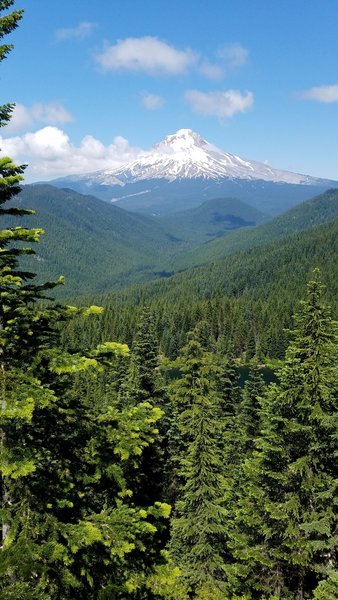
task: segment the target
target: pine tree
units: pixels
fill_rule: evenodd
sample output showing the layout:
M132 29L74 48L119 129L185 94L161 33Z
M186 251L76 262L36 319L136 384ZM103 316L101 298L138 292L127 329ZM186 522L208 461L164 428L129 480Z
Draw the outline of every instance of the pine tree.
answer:
M308 597L322 577L337 568L337 496L338 474L336 459L338 452L337 424L338 420L337 399L337 343L336 326L322 300L322 287L317 270L308 286L307 298L301 304L301 309L295 320L296 326L291 343L287 349L284 366L279 373L280 386L272 385L262 401L261 410L262 432L256 443L256 450L245 466L246 479L242 498L237 507L237 522L241 524L234 537L234 552L242 565L246 583L281 598L289 594L298 600Z
M11 8L14 4L14 0L0 0L0 41L6 35L10 34L14 30L16 29L23 15L23 10L14 10L6 14L1 16L1 13ZM0 128L9 122L14 107L14 103L8 103L0 106ZM0 45L0 62L5 59L13 48L13 45L5 43Z
M248 571L241 563L236 561L236 550L239 542L236 521L238 517L237 508L246 496L248 492L247 480L245 475L246 471L246 462L252 455L256 440L260 433L260 405L265 387L263 378L257 366L254 362L250 367L248 378L244 385L234 419L234 424L231 431L231 437L227 454L228 469L227 486L224 501L227 512L228 536L228 544L229 550L233 550L235 555L228 561L227 570L228 587L229 591L240 591L239 580L248 578ZM245 540L243 546L245 548L246 539L244 535Z
M166 440L167 430L166 405L166 396L159 366L159 353L155 330L154 319L148 308L144 307L140 314L131 350L129 368L126 374L125 382L121 384L120 397L121 406L136 407L145 402L161 410L162 417L158 424L158 434L154 443L144 449L138 472L133 469L130 475L130 485L134 491L134 495L136 502L142 498L150 504L159 498L168 497L165 490L164 464L167 444Z
M265 387L264 379L256 363L255 362L250 365L248 378L245 382L243 389L236 419L236 435L238 442L238 447L242 461L245 457L253 451L255 440L259 433L260 409L260 400L264 393Z
M179 566L188 585L196 592L208 589L210 594L215 594L224 588L224 567L223 556L226 533L225 520L225 512L221 504L224 488L223 469L221 447L222 421L220 404L211 356L203 351L201 346L197 340L191 339L183 349L178 363L183 377L174 384L174 400L178 408L178 427L181 440L178 447L179 455L181 484L175 509L175 515L172 522L171 551L172 556Z
M141 313L132 346L129 372L124 390L124 394L127 400L132 404L143 401L148 401L155 402L160 397L159 390L160 386L158 364L158 345L155 333L154 320L148 308L144 308Z

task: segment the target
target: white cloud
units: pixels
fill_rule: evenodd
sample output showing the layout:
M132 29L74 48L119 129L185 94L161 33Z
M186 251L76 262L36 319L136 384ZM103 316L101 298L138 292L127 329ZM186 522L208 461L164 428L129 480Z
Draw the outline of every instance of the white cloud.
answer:
M141 93L141 99L143 106L149 110L155 110L161 107L165 102L164 98L162 96L146 92Z
M108 71L125 70L139 72L145 72L151 75L174 75L184 73L188 68L196 63L197 59L197 55L189 49L185 50L179 50L155 37L148 36L140 38L129 38L119 41L114 45L107 45L103 51L96 58L98 64L103 70Z
M56 30L55 35L56 38L61 41L71 39L83 39L89 36L95 26L95 24L91 22L80 22L79 25L73 28L63 28Z
M113 169L140 156L144 151L140 148L130 146L127 140L121 136L116 136L110 144L106 145L89 134L83 138L78 146L72 144L67 134L57 127L47 126L33 133L27 133L21 136L15 136L7 138L0 136L1 155L7 154L12 157L14 161L20 164L29 163L26 172L26 182L33 181L46 180L70 174L80 174L102 169Z
M200 64L199 69L200 73L209 79L216 80L220 80L224 77L226 73L242 67L248 62L249 51L240 44L238 42L233 44L225 45L218 50L216 54L216 62L211 62L205 58Z
M194 112L206 115L213 115L221 118L224 117L230 117L239 112L245 112L252 107L254 99L253 93L249 91L244 94L237 90L230 89L226 91L204 92L193 90L186 91L183 98L190 104Z
M12 114L10 122L6 126L6 131L17 131L21 129L30 127L35 124L59 124L73 121L71 114L65 109L61 103L55 102L51 102L47 103L36 103L29 107L17 103Z
M312 100L324 103L333 103L338 102L338 85L322 85L324 86L313 87L307 90L298 93L297 96L299 99Z
M216 60L211 60L190 49L180 50L156 37L146 36L139 38L128 38L120 40L114 45L106 44L103 50L96 55L96 62L103 71L116 71L123 70L133 72L142 72L152 76L163 75L177 75L185 73L190 69L194 69L210 80L221 80L227 71L237 69L245 65L249 55L249 51L239 43L228 44L220 48L216 54Z
M234 69L239 68L245 65L247 61L249 54L248 50L239 43L235 43L226 45L219 49L217 56L223 60L226 68L230 69Z
M207 78L213 80L218 80L222 79L224 75L224 71L223 67L217 64L209 62L208 60L204 60L201 64L199 68L200 73L206 77Z

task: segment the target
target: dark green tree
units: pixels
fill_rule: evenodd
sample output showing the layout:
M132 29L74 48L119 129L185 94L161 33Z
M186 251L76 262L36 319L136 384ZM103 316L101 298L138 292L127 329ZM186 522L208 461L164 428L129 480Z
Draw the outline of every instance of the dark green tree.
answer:
M158 345L155 332L154 320L148 308L145 307L141 312L135 336L132 345L129 371L124 391L126 399L132 404L143 401L148 401L155 402L159 397L160 382L158 364L159 360L158 353Z
M9 34L16 29L23 15L23 10L14 10L5 14L1 14L11 8L14 4L14 0L0 0L0 40L5 36ZM0 106L0 128L9 122L14 107L14 103L7 103ZM5 43L0 45L0 62L5 59L13 48L12 44Z
M224 589L224 566L223 557L226 532L225 511L221 504L224 492L224 468L221 449L222 429L221 403L216 384L217 371L214 367L211 355L205 352L197 340L191 339L183 349L178 364L182 375L173 386L173 402L177 404L178 430L180 437L178 445L180 470L179 475L181 481L173 521L170 547L172 556L182 570L182 574L188 585L196 594L206 590L213 598Z
M132 466L130 477L130 485L134 491L135 501L142 498L151 504L156 500L167 496L164 489L165 469L164 465L166 453L167 439L166 395L159 365L159 354L156 336L154 318L148 308L144 307L140 313L136 331L131 349L129 367L126 374L125 382L121 385L119 397L121 406L136 407L145 402L162 410L162 417L158 424L158 430L155 442L145 448L141 460L137 473Z
M265 383L262 373L255 362L250 365L248 378L245 382L243 389L236 419L236 430L237 444L241 457L241 462L251 453L254 447L254 443L259 434L260 412L260 402L265 390Z
M338 421L337 390L337 329L322 299L322 285L316 270L313 280L309 282L307 297L301 304L301 310L296 316L292 342L287 349L284 366L279 373L280 385L272 385L261 401L261 433L256 442L256 450L244 466L245 481L242 496L236 508L236 516L239 527L233 538L234 554L243 567L242 574L246 591L252 586L280 598L291 597L300 600L309 596L323 577L328 576L337 568L337 490L338 474L336 457L338 453L337 425Z

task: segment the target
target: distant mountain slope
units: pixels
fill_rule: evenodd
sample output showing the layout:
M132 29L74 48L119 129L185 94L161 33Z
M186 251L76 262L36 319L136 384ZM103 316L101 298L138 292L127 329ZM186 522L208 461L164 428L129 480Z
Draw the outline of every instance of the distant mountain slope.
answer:
M296 233L333 220L338 217L338 189L332 189L301 204L274 219L250 229L235 231L207 243L192 251L187 251L183 256L178 256L175 265L175 269L182 269L191 266L204 264L239 252L279 240L290 234Z
M233 229L247 224L254 225L254 219L261 220L262 216L258 211L236 200L211 201L195 211L196 215L188 213L184 215L186 227L181 227L184 219L179 215L171 225L154 218L128 212L114 205L108 204L94 197L82 195L70 190L61 190L52 186L39 184L24 187L17 200L18 205L35 209L37 215L24 218L19 221L30 227L39 226L45 228L46 236L42 236L40 244L36 246L37 256L34 260L38 260L38 270L42 278L53 278L61 274L65 275L70 293L81 293L86 289L109 289L115 286L124 285L168 274L173 257L182 252L199 245L229 227ZM214 217L215 223L207 224ZM37 267L33 261L33 270ZM194 220L197 224L192 228ZM12 220L14 225L19 222Z
M141 215L135 215L93 197L81 195L71 190L60 190L52 186L44 185L25 186L15 201L15 205L36 210L37 214L17 219L12 218L10 224L14 226L23 224L29 227L43 227L47 233L35 247L37 255L34 259L33 269L38 271L41 278L54 278L61 274L66 276L70 293L82 293L86 289L106 290L123 282L143 280L152 276L162 258L176 243L164 232L159 224ZM9 219L1 221L9 226Z
M331 222L316 226L306 231L295 233L277 241L230 256L201 267L195 267L168 278L145 283L122 290L115 290L99 297L92 295L81 299L81 304L100 303L105 309L99 320L97 330L92 332L92 341L99 341L96 331L114 331L116 339L132 341L142 307L147 306L154 315L161 352L174 359L186 340L186 334L200 324L199 331L204 344L211 348L217 347L223 352L230 350L247 361L256 351L261 360L265 360L264 356L282 358L290 337L286 330L293 327L292 315L299 310L299 300L304 297L307 282L313 277L313 269L319 267L321 272L320 278L326 286L325 299L331 305L334 317L338 317L338 218ZM81 339L81 330L77 329L77 334Z
M122 185L126 183L133 183L137 181L153 179L165 179L172 181L179 179L193 179L199 177L208 180L218 180L222 178L273 181L277 183L312 184L319 181L312 177L286 171L275 169L264 163L243 159L218 148L204 139L198 134L189 129L180 129L174 134L167 136L164 140L157 144L142 156L134 161L112 171L103 171L95 177L105 183L118 182Z
M169 329L164 345L170 347L177 330L180 337L180 342L184 343L185 335L204 314L214 323L225 322L228 329L226 335L237 337L237 345L246 344L247 338L253 330L267 350L272 338L273 355L277 355L276 348L280 345L283 354L286 337L283 328L291 326L291 316L298 308L298 302L303 297L307 281L311 278L314 267L321 270L321 278L327 288L327 300L331 303L334 315L338 316L338 219L250 250L240 252L204 266L191 268L166 279L149 282L120 291L115 290L99 299L111 314L104 318L116 319L120 311L132 306L135 311L144 304L160 314Z
M207 141L190 129L180 129L175 134L169 135L162 141L154 146L137 159L117 169L99 171L82 176L80 175L72 178L79 180L95 182L102 185L118 185L122 187L127 183L135 183L143 180L158 179L164 179L171 181L200 178L217 181L224 178L233 179L269 181L280 183L314 185L321 183L326 183L330 180L324 180L306 175L273 168L267 164L242 158L224 151ZM69 175L69 180L73 177Z
M263 219L262 215L250 207L233 199L218 199L207 202L193 210L161 219L157 219L131 213L90 196L84 196L71 190L62 190L46 185L26 186L15 200L15 204L36 210L38 214L17 219L2 217L2 227L23 224L29 227L39 226L46 230L46 234L35 248L38 255L27 259L33 271L38 273L41 280L54 278L61 274L66 276L67 286L58 292L68 295L109 291L113 287L129 286L135 283L170 275L175 272L196 265L209 263L219 258L274 241L282 240L285 236L333 219L338 216L338 190L332 190L303 204L273 220L254 227L249 225L249 219ZM218 235L225 228L245 224L245 227L208 242L210 235Z
M150 214L167 214L196 206L205 200L221 196L237 197L267 214L275 215L300 202L338 183L332 181L275 169L266 164L244 159L219 149L189 129L182 129L169 136L136 160L117 169L100 171L83 175L73 175L55 180L51 182L58 187L69 187L82 193L93 194L109 202L116 202L128 210Z
M126 185L123 189L123 197L114 190L107 191L111 199L113 191L115 204L127 210L156 216L170 214L190 208L196 207L204 201L219 197L236 197L249 204L258 210L270 216L275 216L302 202L326 191L334 182L326 184L310 185L268 182L259 180L239 180L225 179L218 181L207 181L198 178L194 179L169 182L165 180L148 180Z
M216 198L203 202L200 206L184 211L157 218L164 229L172 235L182 240L187 241L194 245L198 245L217 237L221 236L225 233L247 227L252 227L268 219L265 215L253 207L236 198Z

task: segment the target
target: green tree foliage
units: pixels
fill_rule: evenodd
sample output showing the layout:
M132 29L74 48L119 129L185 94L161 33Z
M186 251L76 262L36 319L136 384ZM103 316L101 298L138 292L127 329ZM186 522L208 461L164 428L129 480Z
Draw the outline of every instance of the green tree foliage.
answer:
M1 14L11 8L14 4L14 0L0 0L0 40L5 36L11 33L18 25L23 15L23 10L14 10L5 14ZM0 106L0 127L6 125L10 119L14 104L8 103ZM5 43L0 45L0 62L5 59L13 48L12 44Z
M79 380L83 371L91 378L103 369L113 370L117 355L125 354L128 349L124 345L111 343L102 344L85 355L61 350L59 344L60 323L79 314L83 317L99 312L97 308L78 310L72 307L40 305L40 301L52 284L37 286L31 283L32 274L20 271L17 264L21 254L33 250L14 246L13 241L28 243L37 239L41 231L13 228L2 231L1 276L1 407L2 545L0 567L0 589L4 598L14 594L35 598L95 597L106 588L117 597L126 598L142 585L156 553L148 546L156 531L156 523L161 515L168 515L168 508L156 502L152 507L141 507L128 500L133 495L126 482L125 471L129 474L132 463L136 469L143 451L155 438L161 411L142 401L134 407L120 408L113 394L100 407L97 397L86 399L73 384L74 375ZM18 178L3 176L2 180L5 199L15 195Z
M240 527L233 539L235 555L246 568L243 572L246 578L245 587L252 585L266 592L273 592L279 598L289 597L300 599L307 597L324 575L330 574L337 564L337 493L338 475L336 458L338 453L337 424L337 336L335 324L322 300L322 286L316 271L314 278L308 285L308 295L295 319L296 325L292 341L287 350L284 365L279 374L281 384L271 386L261 403L261 433L256 442L256 450L245 465L246 482L237 509L237 517Z
M333 570L327 573L327 578L321 581L314 591L313 600L335 600L338 596L338 570Z
M136 334L133 341L130 355L130 359L124 382L122 383L119 395L121 406L138 407L144 403L148 403L161 413L162 417L159 422L156 438L153 443L145 448L140 459L139 467L137 471L133 468L130 474L130 487L134 490L134 501L142 501L151 504L160 498L168 496L164 490L167 425L166 396L159 366L159 355L153 316L148 309L144 307L139 317Z
M183 349L178 363L182 376L174 386L174 400L178 406L178 426L181 439L179 460L181 484L175 509L175 515L172 522L171 551L173 557L181 567L183 576L187 583L195 592L207 588L209 592L221 590L224 583L224 566L222 554L226 533L225 512L221 504L224 487L224 477L220 442L222 431L221 404L217 389L211 356L203 351L201 346L197 340L191 339Z
M132 346L131 358L125 393L127 399L130 403L145 401L155 402L159 395L160 381L159 383L158 356L158 349L154 326L154 321L149 309L145 308L141 312Z
M242 461L247 456L252 452L254 445L254 440L258 437L260 420L260 402L265 390L265 383L258 365L254 362L250 367L248 379L244 383L236 421L236 432L237 442Z

